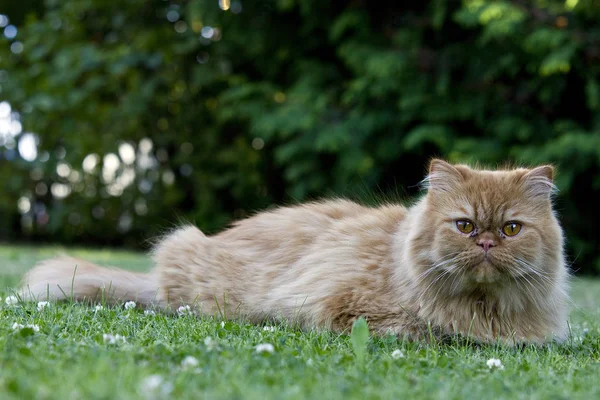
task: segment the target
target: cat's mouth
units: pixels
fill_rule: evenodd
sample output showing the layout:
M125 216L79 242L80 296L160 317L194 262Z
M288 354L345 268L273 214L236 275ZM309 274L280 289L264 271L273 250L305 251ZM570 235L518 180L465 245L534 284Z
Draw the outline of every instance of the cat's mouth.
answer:
M475 283L481 284L485 284L494 283L501 279L501 275L500 271L487 254L481 257L483 258L479 262L474 264L471 275Z

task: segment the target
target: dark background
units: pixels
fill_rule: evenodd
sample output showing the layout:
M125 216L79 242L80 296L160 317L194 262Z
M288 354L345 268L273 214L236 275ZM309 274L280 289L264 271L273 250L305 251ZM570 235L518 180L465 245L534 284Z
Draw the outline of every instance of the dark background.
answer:
M370 201L393 198L410 199L416 192L431 156L491 166L557 164L557 208L567 234L569 255L577 272L600 273L598 211L600 200L600 4L595 0L493 1L482 0L374 1L275 0L271 1L57 0L0 0L0 34L0 241L27 241L146 248L148 239L185 220L213 233L229 222L270 206L335 195Z

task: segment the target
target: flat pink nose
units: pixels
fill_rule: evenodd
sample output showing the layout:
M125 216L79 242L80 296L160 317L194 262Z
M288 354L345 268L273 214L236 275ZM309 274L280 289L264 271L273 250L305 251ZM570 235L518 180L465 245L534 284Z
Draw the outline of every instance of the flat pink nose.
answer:
M496 245L496 243L491 239L481 239L476 243L483 248L486 253L488 252L491 247L495 247Z

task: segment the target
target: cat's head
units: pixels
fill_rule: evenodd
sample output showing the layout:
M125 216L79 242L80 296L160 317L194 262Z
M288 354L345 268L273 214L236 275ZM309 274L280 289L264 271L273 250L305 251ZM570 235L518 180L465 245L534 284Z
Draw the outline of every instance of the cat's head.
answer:
M417 232L412 239L412 250L414 255L419 258L422 271L416 271L423 278L438 279L438 283L443 285L456 294L462 291L485 288L492 289L509 285L535 285L542 286L563 269L562 232L552 208L553 176L553 166L541 166L533 169L477 170L464 165L453 165L441 160L432 160L426 181L428 193L425 198Z

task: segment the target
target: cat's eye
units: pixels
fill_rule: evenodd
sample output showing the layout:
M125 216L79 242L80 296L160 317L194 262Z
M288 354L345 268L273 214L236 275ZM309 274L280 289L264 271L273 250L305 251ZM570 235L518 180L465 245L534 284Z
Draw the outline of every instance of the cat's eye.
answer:
M475 228L474 224L471 221L467 220L457 220L456 222L456 226L459 231L465 234L469 234L473 232Z
M516 235L521 231L522 225L516 222L508 222L503 226L502 231L506 236L514 236Z

